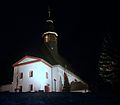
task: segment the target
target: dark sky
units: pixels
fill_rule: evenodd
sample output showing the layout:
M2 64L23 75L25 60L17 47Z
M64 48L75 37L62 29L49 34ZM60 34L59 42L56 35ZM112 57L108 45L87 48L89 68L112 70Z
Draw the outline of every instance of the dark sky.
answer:
M14 63L26 55L35 55L35 53L39 53L40 48L41 44L41 36L44 31L44 25L46 20L48 16L48 4L51 6L51 14L53 18L56 30L59 36L59 51L62 56L69 61L71 65L82 79L90 83L92 83L96 81L97 77L97 72L96 68L97 60L99 54L101 42L102 39L105 34L112 34L112 4L111 0L50 0L49 4L47 0L41 0L38 2L31 1L27 2L17 2L15 3L10 1L10 2L1 3L2 7L1 8L0 18L1 16L0 25L1 26L0 35L0 83L4 83L12 81L12 75L13 69L12 64ZM119 41L117 36L114 36L113 39L115 42L117 46Z

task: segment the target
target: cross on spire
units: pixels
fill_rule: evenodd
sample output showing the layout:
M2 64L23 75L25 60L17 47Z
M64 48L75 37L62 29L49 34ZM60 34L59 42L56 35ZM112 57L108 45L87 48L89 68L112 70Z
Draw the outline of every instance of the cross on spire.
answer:
M50 6L48 6L48 15L50 19L51 12L50 10Z
M50 22L53 23L52 18L51 20L51 15L50 6L48 4L48 20L47 18L46 22Z

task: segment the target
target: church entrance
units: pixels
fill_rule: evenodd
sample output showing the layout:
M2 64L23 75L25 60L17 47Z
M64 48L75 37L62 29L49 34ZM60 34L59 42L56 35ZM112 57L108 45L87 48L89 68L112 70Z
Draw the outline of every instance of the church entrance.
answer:
M46 85L45 88L45 92L50 92L50 89L49 85Z

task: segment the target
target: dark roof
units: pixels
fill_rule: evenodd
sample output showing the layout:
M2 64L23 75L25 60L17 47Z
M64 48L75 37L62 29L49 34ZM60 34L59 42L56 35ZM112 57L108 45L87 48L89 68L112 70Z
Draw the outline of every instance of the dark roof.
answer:
M78 90L88 89L88 85L86 84L81 83L83 82L72 82L71 85L71 91Z
M68 69L69 70L74 73L74 71L70 65L67 60L66 60L60 55L58 54L60 53L53 53L50 51L49 50L45 44L43 44L41 48L41 49L40 53L41 51L40 57L44 59L44 60L48 62L52 65L59 65L63 66L63 67Z

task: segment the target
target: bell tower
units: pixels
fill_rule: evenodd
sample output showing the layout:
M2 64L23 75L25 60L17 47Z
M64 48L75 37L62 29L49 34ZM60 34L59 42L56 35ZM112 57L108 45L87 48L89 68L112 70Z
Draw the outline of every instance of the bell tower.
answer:
M44 28L44 31L42 35L42 39L43 43L42 44L41 49L40 53L41 51L40 57L44 59L50 63L50 64L55 65L61 65L61 66L66 68L72 71L73 71L71 67L67 61L59 54L58 49L58 35L55 30L53 19L51 17L51 12L49 7L48 9L48 18L46 20ZM64 66L67 65L67 67Z
M49 51L54 52L56 55L57 51L57 39L58 35L55 31L54 24L53 25L53 20L51 18L51 12L49 7L48 10L48 19L46 21L45 27L45 31L42 36L44 44L45 44Z

